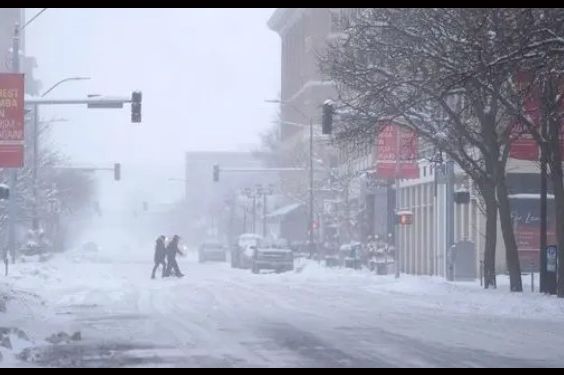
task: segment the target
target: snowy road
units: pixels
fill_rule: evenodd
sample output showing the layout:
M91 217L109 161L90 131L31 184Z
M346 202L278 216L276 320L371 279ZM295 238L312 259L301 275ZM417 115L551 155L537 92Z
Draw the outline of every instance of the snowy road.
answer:
M312 263L306 264L302 272L254 275L247 271L233 270L226 264L199 264L191 257L179 261L187 276L183 279L149 280L151 262L108 256L73 256L66 254L49 263L20 265L10 281L14 289L34 291L37 296L8 304L9 312L2 319L25 330L36 345L28 352L27 361L17 365L46 366L281 367L488 366L564 366L564 304L560 300L542 296L512 295L504 289L487 292L480 290L478 285L454 285L435 278L404 277L398 282L392 278L345 270L329 270ZM58 331L81 332L82 340L76 343L49 345L42 340ZM46 301L44 306L35 306L40 299Z

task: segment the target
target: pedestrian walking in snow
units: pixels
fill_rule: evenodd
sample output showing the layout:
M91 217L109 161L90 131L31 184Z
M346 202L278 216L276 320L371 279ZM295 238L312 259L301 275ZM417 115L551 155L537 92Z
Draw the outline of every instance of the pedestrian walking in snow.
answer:
M175 235L166 248L167 263L167 267L166 276L170 276L172 271L174 271L174 275L178 277L182 277L184 276L181 272L177 263L176 258L176 254L184 255L180 250L178 246L179 241L180 237L177 235Z
M166 255L165 236L161 235L156 241L154 257L154 266L151 278L155 279L156 272L159 266L162 265L162 277L165 277L167 268L167 265L165 261Z

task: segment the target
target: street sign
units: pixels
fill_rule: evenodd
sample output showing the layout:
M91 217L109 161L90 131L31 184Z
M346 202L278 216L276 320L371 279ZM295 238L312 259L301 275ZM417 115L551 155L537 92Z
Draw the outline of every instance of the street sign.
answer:
M0 168L22 168L24 163L24 74L0 73Z

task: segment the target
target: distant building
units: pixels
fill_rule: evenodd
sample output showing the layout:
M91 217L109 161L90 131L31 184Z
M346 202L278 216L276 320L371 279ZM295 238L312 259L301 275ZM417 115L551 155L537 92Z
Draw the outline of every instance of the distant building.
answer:
M281 8L276 10L268 22L268 26L280 35L282 47L281 55L281 136L285 150L291 155L302 154L301 163L307 166L309 134L308 126L295 126L300 123L306 125L311 121L315 126L314 158L321 163L316 163L314 189L315 193L314 214L318 228L315 232L315 240L321 242L338 238L342 242L353 240L366 240L369 235L387 235L389 218L376 212L387 212L387 189L371 185L367 173L373 165L371 144L369 140L364 147L338 148L327 145L327 136L321 136L321 105L328 99L336 99L336 90L333 82L323 75L319 67L318 57L324 53L328 43L340 34L342 18L358 8ZM287 196L298 196L307 200L308 185L302 180L300 185L287 182L296 176L281 175L282 185ZM287 203L289 207L294 206L296 202L290 199Z

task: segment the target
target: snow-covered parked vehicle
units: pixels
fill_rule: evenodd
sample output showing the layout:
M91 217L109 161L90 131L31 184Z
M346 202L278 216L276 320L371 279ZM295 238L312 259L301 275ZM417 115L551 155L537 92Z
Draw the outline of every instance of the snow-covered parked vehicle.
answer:
M264 240L262 236L256 234L250 233L245 233L240 236L236 245L232 247L231 252L231 264L232 268L250 269L252 264L252 260L254 253L255 249L264 246Z
M251 269L253 273L258 273L262 270L273 270L277 272L283 272L292 271L294 268L294 257L292 249L286 248L269 247L267 248L258 248L254 249L254 253L252 259L252 264Z

